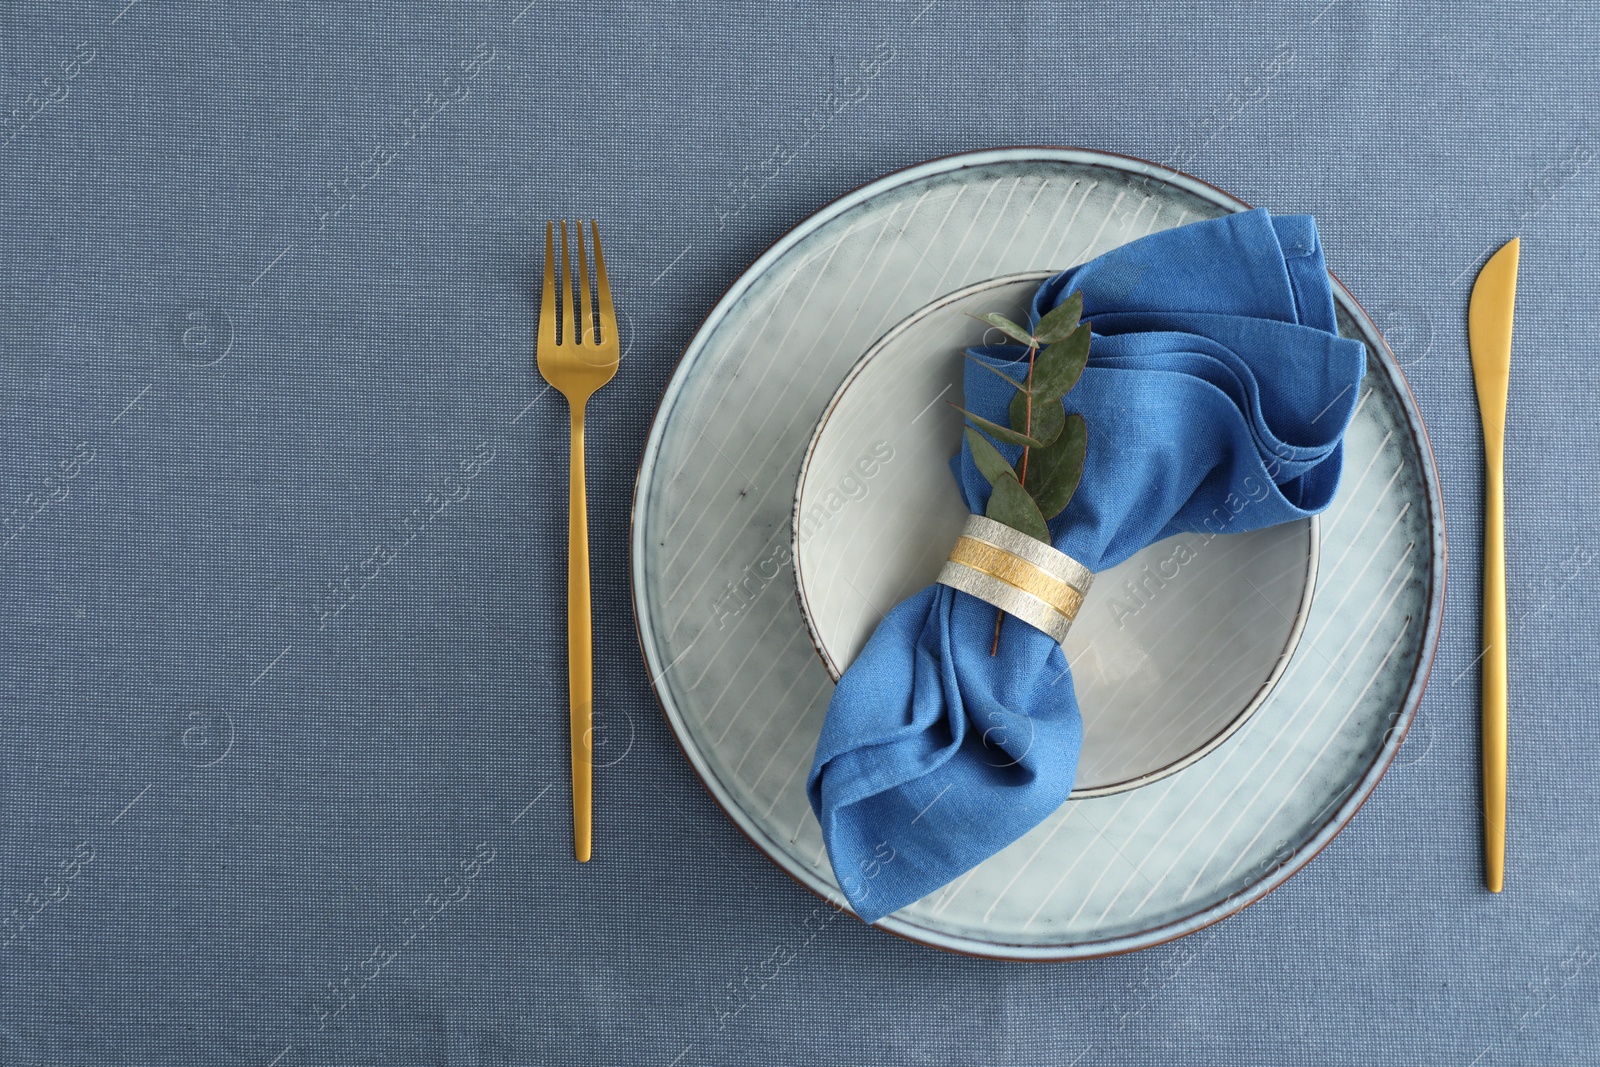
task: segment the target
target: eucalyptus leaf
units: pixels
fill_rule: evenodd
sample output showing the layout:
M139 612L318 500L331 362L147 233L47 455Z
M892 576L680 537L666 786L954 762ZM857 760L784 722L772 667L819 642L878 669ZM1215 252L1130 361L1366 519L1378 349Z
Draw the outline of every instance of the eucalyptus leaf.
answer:
M1037 443L1031 447L1041 447L1054 442L1061 432L1064 421L1064 412L1059 398L1049 399L1035 396L1032 401L1031 424L1028 411L1029 393L1019 392L1013 397L1009 411L1009 421L1013 427L1025 427L1027 436Z
M974 425L999 441L1023 447L1043 447L1047 442L1032 438L1006 427L983 418L953 404L951 405L959 411Z
M1009 337L1026 346L1033 347L1035 342L1033 337L1026 328L997 313L988 313L980 316L972 316L979 320L999 329Z
M1046 344L1058 341L1068 336L1078 326L1082 311L1083 301L1081 291L1073 294L1041 318L1035 331L1034 336L1039 343Z
M1066 416L1065 425L1058 438L1048 447L1030 451L1027 467L1025 490L1036 503L1043 516L1053 519L1063 511L1072 497L1080 481L1085 461L1087 438L1086 422L1080 414Z
M1008 383L1015 389L1022 390L1026 388L1025 383L1019 382L968 352L966 357L978 366L990 372Z
M992 486L1005 477L1016 478L1015 471L991 442L976 429L968 427L965 433L976 466Z
M1036 359L1032 379L1032 392L1036 399L1058 401L1075 386L1082 373L1088 357L1090 342L1090 327L1083 323L1064 339L1045 348Z
M1050 537L1047 525L1038 507L1014 476L1003 475L994 485L986 510L987 517L1043 542L1050 543Z

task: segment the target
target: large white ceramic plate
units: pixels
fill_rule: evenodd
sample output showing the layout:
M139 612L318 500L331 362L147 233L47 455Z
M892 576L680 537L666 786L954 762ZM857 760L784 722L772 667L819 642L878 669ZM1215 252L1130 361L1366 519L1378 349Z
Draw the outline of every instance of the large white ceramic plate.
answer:
M986 151L930 162L879 180L827 206L773 246L729 290L692 341L665 392L642 459L633 519L633 587L642 649L668 721L694 769L730 818L787 874L843 905L802 787L833 683L807 636L790 575L791 509L798 469L813 428L845 375L880 336L918 307L973 282L1026 271L1062 269L1149 232L1246 208L1242 202L1187 176L1139 161L1084 150L1024 148ZM1033 831L953 884L879 923L893 933L949 949L1012 959L1080 958L1140 948L1192 932L1249 904L1287 879L1338 832L1376 785L1415 713L1439 635L1445 556L1437 477L1421 422L1398 367L1368 316L1336 285L1341 330L1369 346L1369 371L1347 440L1345 482L1323 521L1316 593L1296 653L1266 702L1211 754L1150 785L1108 796L1071 800Z
M1105 795L1144 785L1176 772L1217 747L1263 703L1288 664L1309 612L1317 561L1317 519L1230 536L1182 535L1156 543L1096 577L1064 647L1085 726L1073 797ZM976 283L935 300L892 328L856 364L824 412L803 461L795 501L792 564L804 621L831 677L837 678L855 657L890 607L934 582L967 515L948 461L961 447L963 416L947 399L960 400L966 348L985 340L978 313L998 311L1019 321L1045 273L1033 272Z

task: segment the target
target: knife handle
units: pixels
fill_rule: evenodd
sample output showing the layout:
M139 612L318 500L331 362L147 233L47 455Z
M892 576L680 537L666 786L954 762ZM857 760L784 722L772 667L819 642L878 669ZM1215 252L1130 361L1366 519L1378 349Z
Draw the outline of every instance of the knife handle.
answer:
M1500 893L1503 888L1507 800L1508 730L1507 637L1505 585L1503 440L1486 440L1486 488L1484 531L1482 705L1482 751L1485 883L1491 892Z

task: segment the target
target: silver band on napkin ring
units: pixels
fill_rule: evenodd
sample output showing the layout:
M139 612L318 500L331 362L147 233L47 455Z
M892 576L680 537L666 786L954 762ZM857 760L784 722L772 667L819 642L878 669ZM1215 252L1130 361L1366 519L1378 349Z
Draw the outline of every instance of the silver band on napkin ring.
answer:
M986 517L972 513L966 523L936 581L969 594L1036 627L1059 642L1065 638L1094 578L1093 572L1054 547Z

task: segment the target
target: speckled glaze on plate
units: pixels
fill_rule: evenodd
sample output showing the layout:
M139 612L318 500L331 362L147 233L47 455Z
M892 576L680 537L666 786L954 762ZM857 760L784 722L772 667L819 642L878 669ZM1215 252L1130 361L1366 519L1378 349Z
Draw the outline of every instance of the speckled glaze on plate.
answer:
M1073 798L1109 795L1167 777L1215 749L1263 703L1289 663L1309 612L1318 558L1317 518L1231 536L1184 535L1163 540L1097 576L1064 644L1085 726ZM859 652L889 607L933 583L967 515L947 460L960 449L964 418L946 399L960 400L966 348L985 339L977 314L997 310L1019 321L1045 273L1033 272L980 282L939 298L890 329L857 363L826 408L802 462L794 509L793 572L802 613L814 645L835 680Z
M843 907L802 786L833 683L811 643L792 587L790 518L798 471L813 428L852 366L891 326L938 297L983 279L1068 267L1148 232L1248 207L1191 177L1136 160L1078 149L993 149L937 160L888 176L841 198L795 228L755 262L708 315L666 389L642 458L633 516L633 589L642 650L667 719L691 764L730 819L787 874ZM943 948L1001 958L1070 959L1134 950L1193 932L1249 904L1280 884L1332 839L1375 787L1415 714L1439 635L1446 549L1437 479L1423 426L1398 367L1368 315L1336 284L1340 329L1369 346L1369 371L1347 441L1346 476L1338 499L1321 521L1317 588L1298 648L1274 689L1248 721L1205 758L1141 789L1069 801L1039 827L949 886L879 922L889 932Z

